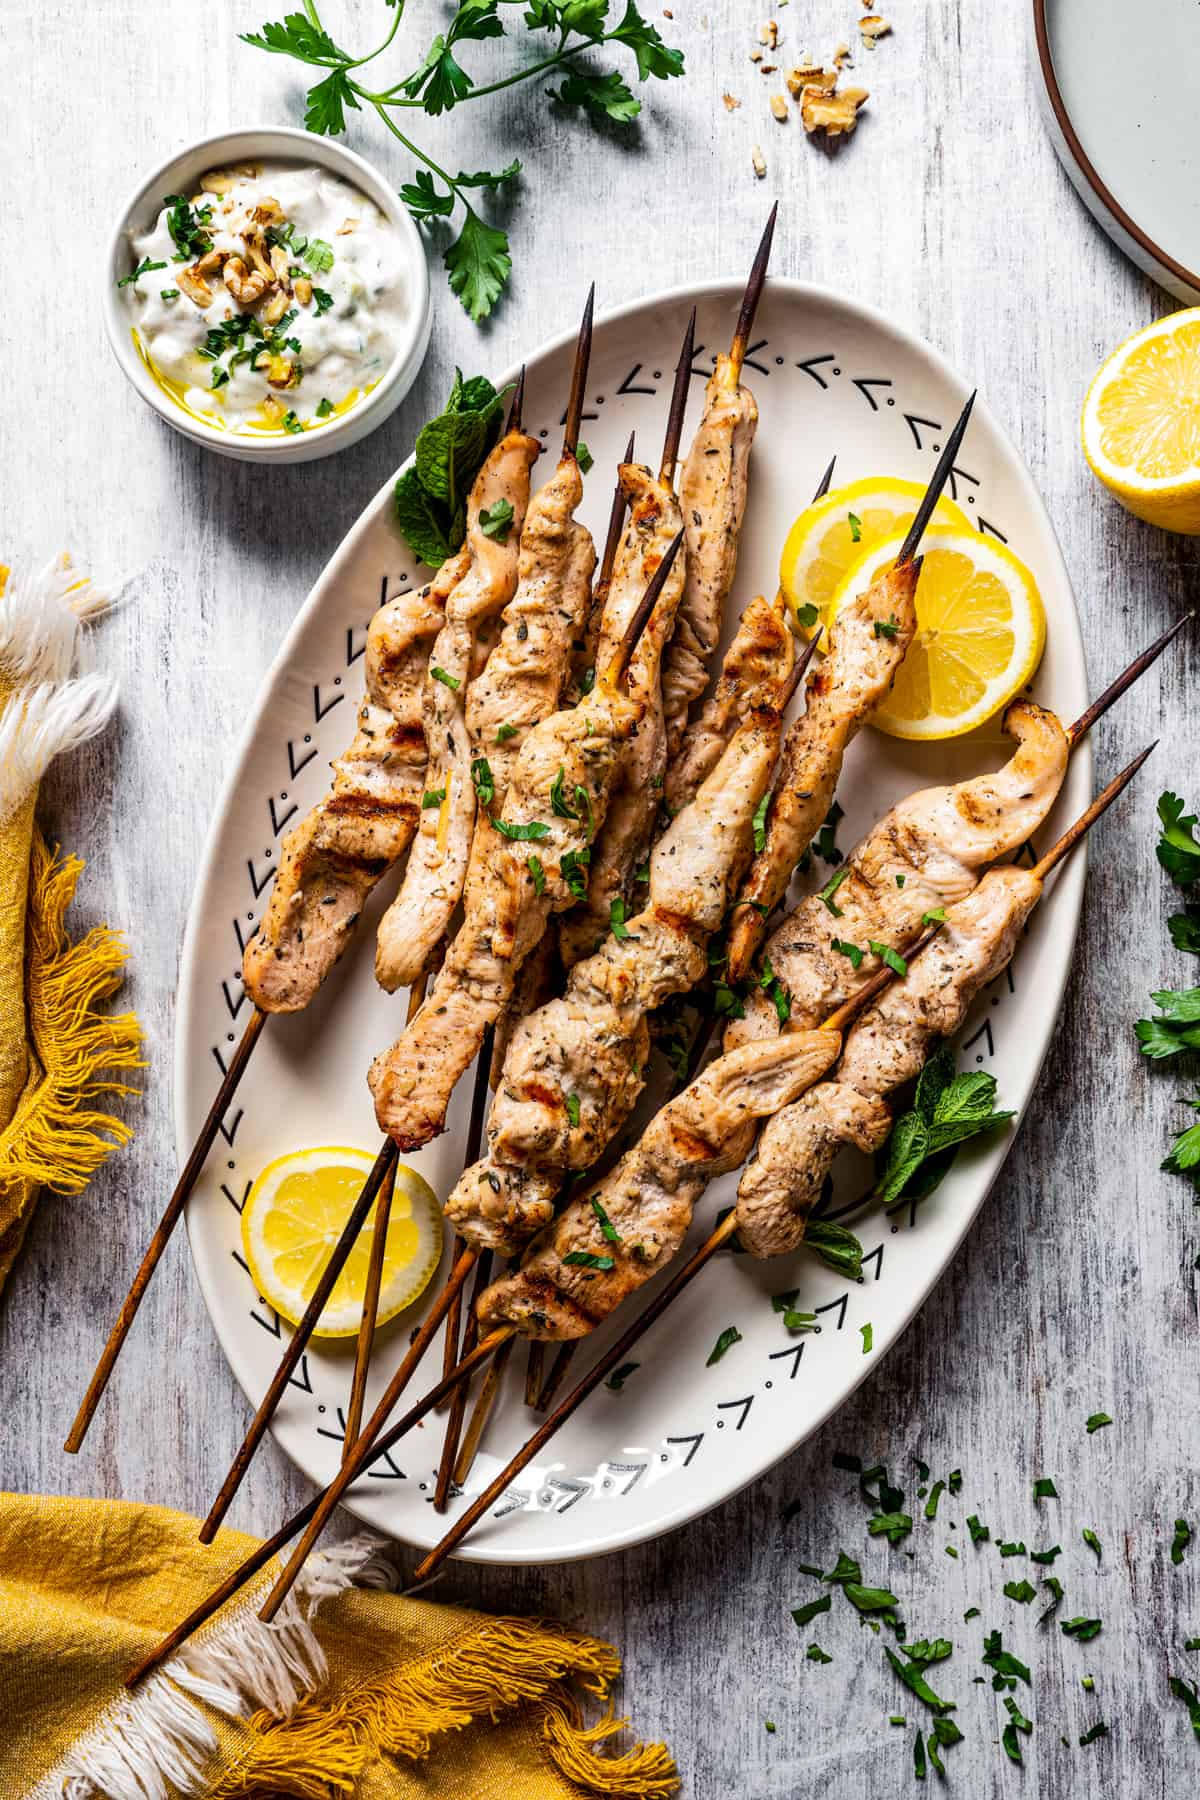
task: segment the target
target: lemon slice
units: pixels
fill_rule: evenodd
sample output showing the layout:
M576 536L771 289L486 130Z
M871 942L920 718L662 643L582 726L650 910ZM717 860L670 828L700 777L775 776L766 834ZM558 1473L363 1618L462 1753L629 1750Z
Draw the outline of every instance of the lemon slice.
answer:
M970 528L932 526L920 546L923 562L916 592L917 631L888 696L870 721L888 735L906 739L945 739L967 733L988 719L1016 695L1037 669L1045 643L1045 615L1040 595L1030 572L1004 545ZM845 575L832 601L833 616L888 568L901 550L904 533L899 532L870 549Z
M781 557L780 588L799 625L810 634L819 626L813 608L823 624L829 622L831 601L848 569L880 540L908 529L925 490L922 483L878 476L839 487L808 507L795 521L788 534ZM954 501L941 497L934 520L970 529L970 522Z
M1107 359L1094 378L1085 401L1082 418L1082 440L1085 458L1100 481L1132 512L1151 523L1185 534L1200 534L1200 307L1174 313L1128 339Z
M257 1178L244 1206L241 1222L243 1248L252 1278L265 1302L290 1323L298 1323L373 1163L372 1154L344 1146L324 1146L285 1155L270 1163ZM397 1169L381 1283L378 1320L381 1325L411 1304L427 1286L439 1263L443 1245L442 1212L434 1192L416 1171L401 1164ZM360 1323L375 1212L373 1207L314 1329L317 1337L344 1337L356 1334Z

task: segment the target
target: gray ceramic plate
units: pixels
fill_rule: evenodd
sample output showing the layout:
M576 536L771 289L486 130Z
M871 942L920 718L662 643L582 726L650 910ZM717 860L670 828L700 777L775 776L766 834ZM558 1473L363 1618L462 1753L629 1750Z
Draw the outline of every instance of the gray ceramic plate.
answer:
M1141 268L1179 299L1191 304L1200 298L1200 153L1194 124L1200 83L1200 13L1195 0L1143 0L1133 9L1126 0L1034 0L1034 31L1051 133L1064 167L1088 209L1118 246Z

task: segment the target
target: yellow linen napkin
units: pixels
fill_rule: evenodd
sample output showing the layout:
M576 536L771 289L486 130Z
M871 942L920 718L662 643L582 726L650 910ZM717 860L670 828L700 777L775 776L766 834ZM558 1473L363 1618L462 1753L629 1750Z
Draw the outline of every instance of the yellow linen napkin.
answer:
M8 570L0 565L0 1289L20 1248L38 1188L77 1194L114 1146L128 1139L131 1130L96 1104L103 1095L132 1092L123 1082L100 1074L139 1066L140 1031L133 1015L105 1016L96 1007L120 985L126 953L119 935L100 926L72 945L62 924L83 864L51 854L33 820L37 786L52 757L83 742L105 724L116 702L115 685L91 670L82 625L109 603L90 578L64 556L32 581L8 585Z
M638 1745L624 1754L605 1754L602 1745L625 1724L608 1710L591 1726L584 1725L579 1691L605 1702L620 1665L611 1647L560 1624L482 1615L384 1591L390 1573L373 1539L361 1538L311 1557L274 1624L260 1625L254 1610L279 1569L273 1563L190 1640L175 1659L129 1694L122 1675L257 1546L254 1539L225 1529L211 1548L197 1543L196 1521L165 1509L113 1502L0 1495L0 1792L17 1800L82 1800L96 1793L118 1800L165 1800L169 1794L203 1794L213 1800L331 1800L566 1800L583 1795L663 1800L679 1788L674 1764L664 1745Z

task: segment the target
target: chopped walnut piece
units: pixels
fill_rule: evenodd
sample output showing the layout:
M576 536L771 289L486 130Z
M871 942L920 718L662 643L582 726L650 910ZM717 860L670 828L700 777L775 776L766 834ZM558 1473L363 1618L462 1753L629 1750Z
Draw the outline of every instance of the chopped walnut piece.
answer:
M811 87L804 90L801 99L801 115L805 131L811 134L822 129L829 138L852 133L856 127L858 112L869 96L868 90L861 88L846 88L834 93L827 93Z
M802 63L790 71L785 77L787 86L792 96L798 99L806 88L814 87L824 92L832 93L836 85L836 71L826 69L806 58Z
M283 221L284 213L277 200L271 196L264 196L261 201L256 204L250 215L254 222L264 227L277 224Z
M755 50L749 53L749 60L753 63L760 63L762 60L762 54L761 50Z
M290 295L281 287L275 289L270 298L261 310L260 317L263 324L272 326L278 323L287 309Z
M761 44L773 50L778 47L779 33L778 22L772 19L767 21L759 28L758 39Z
M239 305L252 305L261 299L273 282L273 276L265 275L260 271L249 273L243 260L235 255L226 259L223 270L223 277L230 294Z
M357 217L347 217L337 229L336 235L349 235L356 231L360 222Z
M835 49L832 60L836 69L840 71L847 62L851 60L851 47L842 41Z
M741 100L726 91L722 96L723 103L727 111L731 112L741 107Z
M752 164L755 175L760 180L765 178L767 171L767 164L759 145L753 145L752 150Z
M759 72L764 75L772 74L777 71L778 64L763 62L759 68Z
M777 92L770 97L770 106L772 114L777 121L782 123L787 121L789 115L786 96Z
M257 369L265 369L268 384L275 389L283 390L297 386L300 379L299 366L281 355L263 351L254 361L253 366Z
M256 269L264 278L268 287L276 282L276 272L268 255L265 239L261 234L250 234L244 240L248 254Z
M213 300L213 291L195 268L181 268L176 274L176 284L199 309L206 310Z
M224 250L213 249L202 255L193 267L200 276L205 276L219 272L228 254Z
M311 303L313 291L312 282L306 277L297 277L294 283L293 290L295 299L302 305L307 305Z
M878 14L867 14L859 20L859 32L868 48L874 48L878 40L892 31L891 23Z

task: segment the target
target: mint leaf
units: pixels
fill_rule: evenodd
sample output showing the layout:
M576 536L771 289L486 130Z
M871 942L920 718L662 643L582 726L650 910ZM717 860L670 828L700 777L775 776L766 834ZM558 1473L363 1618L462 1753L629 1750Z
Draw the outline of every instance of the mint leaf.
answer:
M397 525L420 561L437 568L459 546L451 541L446 516L423 487L415 467L410 467L399 477L394 492L394 507Z
M804 1248L813 1252L835 1272L855 1281L861 1278L863 1252L860 1240L850 1231L840 1225L819 1219L810 1219L806 1225L803 1242Z

